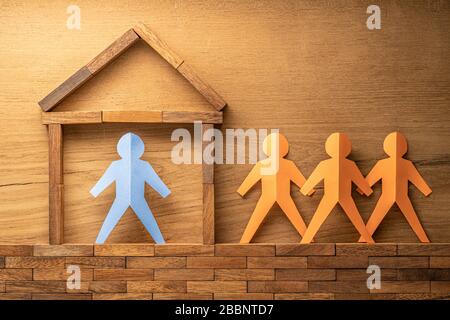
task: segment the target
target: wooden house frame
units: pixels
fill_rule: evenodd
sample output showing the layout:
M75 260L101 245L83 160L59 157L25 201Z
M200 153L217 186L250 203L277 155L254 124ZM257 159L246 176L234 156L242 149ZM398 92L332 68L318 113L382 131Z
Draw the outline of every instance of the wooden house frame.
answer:
M201 79L185 61L175 53L147 26L142 23L126 32L86 65L76 72L39 102L42 111L42 123L48 127L49 147L49 244L64 244L64 215L63 142L63 125L114 123L175 123L186 124L201 120L203 132L223 123L222 109L226 106L226 102L205 82ZM140 39L142 39L173 67L217 110L215 111L196 112L180 111L102 111L50 112L57 105ZM202 163L202 170L203 194L202 198L203 236L203 244L214 244L214 164ZM204 142L202 149L207 146Z

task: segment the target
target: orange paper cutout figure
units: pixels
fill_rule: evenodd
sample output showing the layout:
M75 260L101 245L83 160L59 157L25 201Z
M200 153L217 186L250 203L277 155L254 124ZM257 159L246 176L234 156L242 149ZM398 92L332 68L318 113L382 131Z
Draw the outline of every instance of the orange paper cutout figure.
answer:
M383 147L385 152L390 157L385 159L378 161L365 179L371 187L381 179L382 181L382 193L371 216L366 227L371 236L375 231L392 206L396 203L407 220L409 224L421 242L430 242L415 212L408 195L408 184L410 180L425 196L430 195L432 191L411 161L403 158L407 151L407 142L405 137L400 132L392 132L385 139ZM362 238L359 242L363 242Z
M310 243L334 207L339 203L342 208L349 218L352 223L364 239L369 243L375 243L368 232L351 195L352 189L352 182L356 184L366 195L370 195L373 191L354 162L346 158L351 152L351 143L346 134L340 133L333 133L328 138L325 145L325 149L327 153L331 158L320 162L301 189L302 194L308 195L314 186L315 186L324 179L324 195L310 223L301 243Z
M249 243L271 208L277 202L281 208L300 235L305 234L306 226L290 194L291 185L291 181L301 188L306 180L293 161L284 159L288 152L289 146L287 139L282 135L278 133L272 133L266 137L263 143L263 151L269 158L260 161L256 164L236 192L243 196L261 179L262 192L242 237L240 243Z

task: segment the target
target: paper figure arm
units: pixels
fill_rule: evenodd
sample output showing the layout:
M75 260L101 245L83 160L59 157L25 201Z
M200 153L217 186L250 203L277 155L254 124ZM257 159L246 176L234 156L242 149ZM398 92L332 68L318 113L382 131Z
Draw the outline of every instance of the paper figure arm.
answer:
M261 179L261 173L260 175L261 167L260 163L257 163L252 169L240 186L237 191L242 197Z
M170 190L164 183L149 163L146 163L144 177L145 175L145 182L161 195L164 199L165 198L172 192Z
M291 177L290 177L292 182L298 186L300 188L302 188L306 181L306 179L301 172L297 166L293 163L292 162L289 168L289 169ZM308 195L309 196L311 196L315 191L313 188Z
M113 162L107 169L103 175L98 181L94 187L90 190L91 196L96 197L101 193L110 185L115 181L117 172L117 166L115 162Z
M371 195L373 192L370 185L366 179L364 177L355 163L353 162L351 165L352 176L352 180L361 191L367 196Z
M380 161L378 161L375 166L374 166L366 177L365 179L369 185L371 187L379 181L382 177L382 173L383 169L381 164ZM357 191L357 192L361 194L362 196L364 193L358 186Z
M314 170L310 176L305 182L301 188L300 191L302 194L310 196L313 192L313 188L324 179L324 172L325 168L322 162L314 169Z
M410 163L409 161L407 171L408 169L408 177L409 181L426 196L430 195L432 192L431 188L428 185L417 169L411 161Z

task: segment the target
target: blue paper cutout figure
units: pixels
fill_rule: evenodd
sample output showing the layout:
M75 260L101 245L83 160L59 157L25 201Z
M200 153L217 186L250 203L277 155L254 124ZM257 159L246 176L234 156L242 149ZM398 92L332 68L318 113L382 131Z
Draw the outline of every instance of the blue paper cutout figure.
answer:
M144 197L145 183L149 184L156 191L164 198L170 194L170 191L148 162L140 159L144 152L144 144L141 138L133 133L127 133L121 137L117 145L117 151L122 160L113 161L106 171L96 184L89 192L96 197L115 181L116 183L116 197L108 213L96 240L99 245L104 243L127 209L131 207L152 237L157 244L165 243L157 223Z

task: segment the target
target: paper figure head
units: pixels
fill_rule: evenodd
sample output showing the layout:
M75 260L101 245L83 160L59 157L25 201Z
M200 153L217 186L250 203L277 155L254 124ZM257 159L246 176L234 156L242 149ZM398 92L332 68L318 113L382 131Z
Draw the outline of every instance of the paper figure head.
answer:
M333 133L327 138L325 146L325 149L328 155L333 158L337 157L344 158L348 156L351 152L351 143L348 137L345 133Z
M287 140L282 134L278 133L271 133L264 139L263 144L263 152L268 156L277 155L282 158L282 157L286 156L289 150L289 144Z
M385 138L383 146L385 153L390 156L393 157L398 156L396 157L401 157L406 154L407 150L407 143L406 139L402 133L398 132L392 132Z
M119 155L120 155L122 159L139 159L143 155L144 151L144 144L141 138L137 135L133 133L129 132L122 136L119 141L117 145L117 151Z

